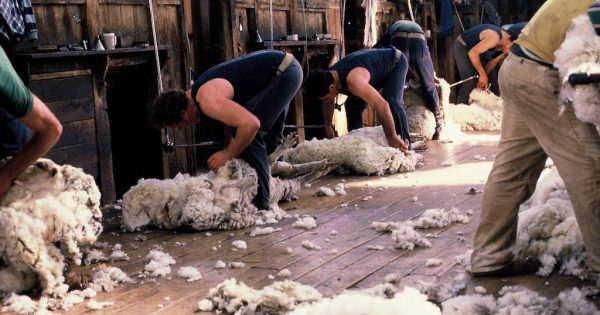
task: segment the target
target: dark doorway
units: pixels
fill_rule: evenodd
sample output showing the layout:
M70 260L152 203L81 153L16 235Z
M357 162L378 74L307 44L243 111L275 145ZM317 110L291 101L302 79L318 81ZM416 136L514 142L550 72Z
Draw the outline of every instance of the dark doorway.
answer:
M113 167L116 195L118 199L142 178L162 178L162 155L160 137L160 132L149 124L147 108L150 101L150 84L147 79L154 76L147 65L138 66L128 66L114 70L110 69L106 79L107 85L107 103L109 120L111 132L111 143L113 163Z

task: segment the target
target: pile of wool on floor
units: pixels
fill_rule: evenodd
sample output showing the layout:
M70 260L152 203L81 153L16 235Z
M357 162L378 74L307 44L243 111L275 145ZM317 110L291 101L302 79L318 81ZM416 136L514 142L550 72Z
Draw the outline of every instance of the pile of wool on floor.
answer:
M469 96L469 101L470 105L460 104L449 104L445 109L446 118L445 123L447 125L455 124L459 125L461 130L466 131L500 130L502 114L502 99L491 92L474 89Z
M96 269L89 287L83 290L73 290L56 297L42 296L38 301L32 300L28 295L19 295L15 293L8 294L2 301L3 305L0 311L5 312L14 312L18 314L54 314L50 311L68 311L76 305L83 303L87 300L86 308L92 310L98 310L115 305L110 301L99 302L95 298L98 292L103 291L110 292L121 283L134 283L123 271L118 268L99 265Z
M431 247L431 243L427 238L420 235L415 229L422 229L446 227L451 224L458 222L465 224L469 222L469 218L463 214L455 207L449 210L441 209L427 209L421 216L414 220L409 220L402 222L372 222L371 227L380 232L391 232L394 243L394 248L412 250L416 247Z
M559 97L561 101L561 106L572 106L576 116L581 121L595 125L598 132L600 133L600 83L588 84L573 86L568 82L569 76L574 73L593 74L600 74L600 36L597 35L587 13L574 19L572 24L566 34L565 39L560 47L555 53L556 59L554 65L558 68L561 81L561 89Z
M224 281L210 290L207 298L199 302L198 306L200 311L223 311L242 315L259 314L296 314L327 315L396 314L416 314L431 315L440 314L439 308L426 300L426 296L411 288L406 288L401 292L395 293L396 290L389 285L379 286L370 289L358 291L346 291L332 298L324 298L315 288L288 280L275 282L259 290L248 287L242 282L238 282L233 278Z
M435 118L432 112L427 108L421 87L420 86L415 89L411 88L404 90L404 105L410 132L419 134L427 139L432 139L436 127Z
M517 241L514 252L517 257L537 256L543 264L537 274L544 276L549 275L557 264L560 268L560 272L565 274L572 275L582 278L587 278L584 262L586 254L581 233L578 226L564 183L554 167L539 179L534 193L530 199L521 206L517 235Z
M34 288L39 281L43 294L59 295L67 292L67 286L64 281L65 258L77 265L81 264L82 254L80 247L93 244L102 230L100 204L100 194L93 177L84 173L81 169L66 165L60 166L47 159L40 159L17 178L15 184L0 203L0 292L21 292Z
M422 156L412 151L406 154L397 149L388 146L381 126L354 130L348 134L337 138L305 141L294 148L286 151L283 156L285 161L295 164L301 164L325 159L330 163L338 166L336 170L343 173L350 171L360 174L371 175L380 175L394 173L414 171Z
M500 291L497 299L492 295L484 295L480 294L464 295L459 296L448 299L442 302L442 306L443 314L450 315L475 314L529 314L533 315L544 314L567 314L590 315L600 314L595 305L586 299L586 293L576 288L567 289L560 292L558 296L553 299L549 299L527 288L515 286L505 286Z
M197 230L220 229L237 229L257 224L273 223L287 215L276 205L279 200L289 200L301 190L301 182L294 179L287 179L271 178L271 207L270 211L259 210L251 203L257 191L257 178L256 171L245 162L238 159L233 159L215 173L211 172L197 176L179 174L173 179L142 179L123 196L123 214L122 225L126 230L131 231L151 225L166 229L172 229L180 227L190 227Z

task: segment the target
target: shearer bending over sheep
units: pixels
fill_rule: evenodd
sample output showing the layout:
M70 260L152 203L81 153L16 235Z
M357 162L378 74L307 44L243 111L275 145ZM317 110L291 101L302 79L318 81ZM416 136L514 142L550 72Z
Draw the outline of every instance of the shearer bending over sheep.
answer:
M516 238L519 205L530 197L548 156L554 161L567 189L583 239L587 254L586 266L593 273L600 273L600 213L600 189L599 182L600 160L600 137L594 126L576 119L572 106L566 107L563 113L559 112L559 92L561 85L558 71L552 66L555 62L555 53L565 38L566 33L574 18L585 14L593 0L572 1L566 0L550 0L545 2L529 22L511 48L511 53L502 66L499 79L504 108L499 152L487 181L483 199L481 219L474 238L474 251L472 257L472 272L474 276L506 276L537 272L540 262L533 258L515 259L512 253Z
M269 209L270 190L269 185L270 176L268 154L283 142L283 130L285 118L291 100L300 87L303 75L301 67L292 55L277 51L261 51L219 64L202 74L187 91L175 90L161 94L154 104L151 113L151 119L157 127L185 128L201 122L208 117L215 119L235 129L235 136L227 147L213 154L207 161L209 168L215 171L228 161L238 156L252 166L257 172L259 189L253 203L260 209ZM270 139L269 143L265 143L265 138Z
M305 89L307 94L321 99L326 134L328 138L336 137L332 124L335 100L340 91L350 95L345 103L348 129L353 130L363 127L362 114L367 104L374 108L378 118L382 124L389 146L397 148L405 152L410 149L410 139L406 114L403 105L403 89L408 67L407 58L398 50L394 48L385 48L359 51L349 54L325 71L318 71L311 74L306 83ZM382 94L377 93L382 88Z
M62 125L42 101L34 95L25 86L13 68L4 50L0 47L0 160L9 156L13 156L0 169L0 200L2 200L12 186L12 182L28 167L49 151L52 146L57 142L62 132ZM31 138L30 130L35 132Z
M467 104L469 99L469 95L475 87L481 90L487 89L490 82L493 94L500 95L495 69L497 65L501 63L508 54L513 41L518 37L525 23L518 23L513 25L506 31L495 25L487 24L476 25L462 32L460 36L456 38L452 47L455 61L459 71L460 79L464 80L474 75L478 75L478 81L472 80L462 83L458 90L456 104ZM481 64L485 61L485 65Z
M373 46L376 48L392 46L400 50L407 58L409 63L409 67L417 73L421 84L427 108L434 114L436 127L433 135L432 140L438 140L440 136L443 123L443 118L440 109L439 98L435 82L436 78L432 60L424 33L421 27L415 22L404 20L400 20L391 25L381 37L379 41Z

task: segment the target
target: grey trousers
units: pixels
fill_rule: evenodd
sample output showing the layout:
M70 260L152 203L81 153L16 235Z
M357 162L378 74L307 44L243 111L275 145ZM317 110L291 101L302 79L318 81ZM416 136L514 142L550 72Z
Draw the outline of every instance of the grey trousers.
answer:
M527 59L511 55L505 62L500 71L500 86L504 107L499 152L487 181L483 199L481 219L474 238L474 251L472 257L472 272L482 272L498 270L514 259L511 252L516 238L519 205L531 196L548 156L552 158L564 182L573 206L577 221L581 230L588 257L587 265L592 271L600 272L600 137L593 125L582 122L576 118L571 107L567 107L563 114L559 114L558 94L560 82L557 72Z

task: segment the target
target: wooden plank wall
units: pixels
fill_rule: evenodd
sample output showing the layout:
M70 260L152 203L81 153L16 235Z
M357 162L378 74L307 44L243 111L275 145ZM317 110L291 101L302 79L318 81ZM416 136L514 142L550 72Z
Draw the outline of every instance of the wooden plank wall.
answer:
M80 43L84 40L89 40L90 48L94 45L96 36L104 32L115 32L125 36L130 36L133 41L145 41L153 45L150 14L148 0L31 0L39 32L37 42L30 43L26 40L18 44L15 48L17 52L29 52L41 45L62 45ZM186 42L186 27L182 0L153 0L156 28L159 45L165 45L170 47L168 58L164 63L162 69L163 84L166 89L187 87L188 49ZM165 176L171 176L179 172L186 172L194 167L193 155L188 154L184 151L178 150L177 154L163 155ZM179 143L190 143L191 131L174 131L175 141ZM149 84L152 90L157 91L157 78L140 78L144 84ZM140 96L152 100L157 94ZM148 67L155 67L151 63Z

